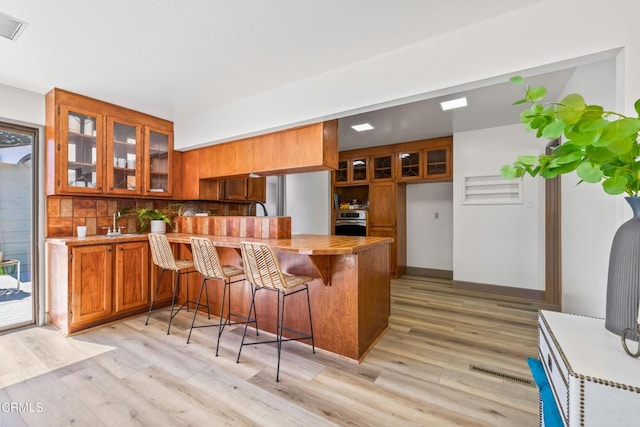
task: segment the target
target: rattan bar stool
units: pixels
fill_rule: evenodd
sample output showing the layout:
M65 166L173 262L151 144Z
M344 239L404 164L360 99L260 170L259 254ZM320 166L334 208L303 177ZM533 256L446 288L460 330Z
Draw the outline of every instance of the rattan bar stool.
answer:
M207 238L195 237L191 236L190 239L195 268L203 277L202 283L196 306L196 312L193 317L191 328L187 340L187 344L189 343L192 331L195 328L213 327L218 325L218 333L216 349L216 356L218 356L220 339L225 326L240 323L254 323L256 327L256 334L258 334L257 322L255 314L255 306L253 310L254 315L253 320L242 315L231 312L231 284L235 283L244 282L244 270L233 266L222 265L216 249L212 242ZM196 315L199 303L201 299L203 291L207 292L206 284L208 280L218 280L224 283L222 300L220 304L220 321L216 324L195 325ZM242 322L231 322L232 317L242 319ZM227 307L227 312L226 316L224 315L225 307L225 303Z
M277 342L277 352L278 356L276 376L276 381L279 382L279 374L282 342L287 341L311 339L312 353L315 353L315 345L313 331L308 284L313 278L289 275L282 273L279 263L271 247L267 244L255 242L240 242L246 280L252 284L252 298L249 313L255 308L255 296L257 291L263 289L277 292L277 329L276 340L248 343L244 342L248 325L248 321L246 324L236 362L239 362L243 346ZM287 297L306 290L309 319L309 334L284 327L285 301ZM291 338L282 338L284 330L300 336Z
M194 266L194 262L190 260L176 260L173 255L170 244L164 234L149 233L148 236L153 261L161 270L157 283L156 289L150 305L145 325L147 325L155 303L163 274L167 271L172 271L175 277L171 307L171 312L168 324L167 335L169 335L172 321L181 309L186 307L188 312L188 304L197 304L193 301L189 301L188 296L188 275L186 284L187 290L187 297L185 302L174 312L175 303L179 288L180 276L195 272ZM207 313L210 319L208 300L207 295Z

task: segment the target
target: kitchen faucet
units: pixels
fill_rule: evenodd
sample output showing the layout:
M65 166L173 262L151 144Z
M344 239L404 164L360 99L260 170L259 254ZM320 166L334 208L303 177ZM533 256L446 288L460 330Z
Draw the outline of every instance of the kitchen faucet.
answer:
M110 227L106 227L107 231L107 236L117 236L121 235L121 232L119 227L118 226L118 222L119 218L121 215L119 211L115 211L113 215L113 229Z
M268 216L267 210L265 205L261 202L257 201L254 201L249 205L247 215L250 216L251 216L251 212L253 207L255 213L254 216L257 216L257 209L256 205L258 205L262 206L264 214L264 216Z

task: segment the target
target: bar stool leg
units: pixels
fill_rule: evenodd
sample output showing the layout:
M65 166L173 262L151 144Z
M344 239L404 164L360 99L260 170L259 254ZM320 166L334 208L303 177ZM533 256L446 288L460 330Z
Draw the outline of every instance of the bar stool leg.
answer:
M227 280L224 280L223 293L221 304L219 322L218 327L219 325L215 356L217 357L219 353L219 349L220 339L225 326L229 320L230 314L230 302L231 294L230 283L227 282ZM229 300L227 316L223 323L224 308L226 297ZM229 293L228 298L227 295L227 288L229 285Z
M277 309L278 320L277 331L277 363L276 382L279 382L279 375L281 352L282 341L283 327L284 311L285 305L285 299L286 295L285 293L278 290L277 295L277 302L278 300ZM280 310L280 294L282 293L282 310Z
M242 339L236 362L237 363L239 363L239 361L245 338L248 326L250 319L250 315L253 310L255 314L255 296L257 289L252 283L252 297L250 306L246 321Z
M196 305L192 321L187 340L187 344L189 344L190 340L190 338L195 322L199 306L200 301L202 296L203 290L206 286L206 278L203 277L202 285L201 286L197 301L196 300ZM207 299L207 311L208 309L208 297Z
M315 347L313 330L312 321L311 310L310 303L309 288L307 283L306 288L308 307L309 321L310 327L310 331L312 347L312 352L315 353Z
M178 272L174 272L176 275L173 294L172 300L171 311L168 328L167 331L167 335L171 334L170 333L170 329L173 317L174 317L174 309L176 297L179 289L179 283L180 273Z
M157 284L155 292L150 305L147 318L144 325L148 325L148 322L159 290L162 277L163 273L167 270L161 269L161 271L157 281Z

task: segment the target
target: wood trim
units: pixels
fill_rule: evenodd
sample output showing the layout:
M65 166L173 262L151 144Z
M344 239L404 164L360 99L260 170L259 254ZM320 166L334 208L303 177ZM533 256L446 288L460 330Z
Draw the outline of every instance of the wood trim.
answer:
M541 302L545 302L545 291L504 286L454 280L452 282L452 287L456 289L480 292L505 296L528 299Z
M561 273L562 267L561 250L562 246L561 237L561 179L559 175L555 178L545 180L545 293L544 302L562 307L562 294ZM553 147L557 146L560 142L556 139L548 144L545 151L548 155Z
M446 270L427 268L406 266L406 274L426 277L437 278L452 280L453 278L453 270Z

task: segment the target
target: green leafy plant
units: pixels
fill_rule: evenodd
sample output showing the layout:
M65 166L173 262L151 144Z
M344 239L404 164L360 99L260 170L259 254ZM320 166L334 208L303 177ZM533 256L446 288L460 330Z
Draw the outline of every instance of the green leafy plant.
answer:
M138 216L141 231L145 231L151 220L160 220L168 224L173 229L173 219L181 213L182 204L176 203L167 205L165 208L160 209L146 208L137 208L133 207L129 208L124 208L120 210L121 215L134 214Z
M504 166L501 171L503 176L507 178L521 177L526 174L549 178L575 171L582 182L593 183L601 182L605 192L612 195L625 194L635 198L640 190L640 145L637 140L640 129L640 117L629 117L616 112L606 111L600 105L588 105L580 94L570 94L557 103L542 103L548 89L542 86L526 87L524 98L514 103L514 105L529 103L530 107L521 112L520 119L526 129L536 133L536 137L552 140L564 137L564 141L553 149L551 153L535 156L519 156L513 164ZM524 81L523 77L517 76L510 79L512 83L522 85ZM640 116L640 98L634 105L636 113Z

